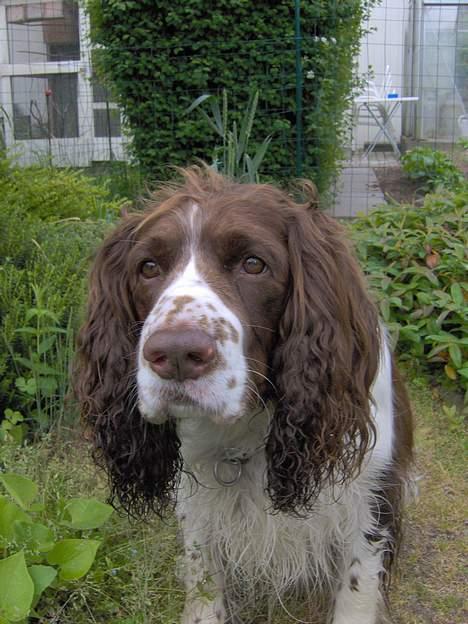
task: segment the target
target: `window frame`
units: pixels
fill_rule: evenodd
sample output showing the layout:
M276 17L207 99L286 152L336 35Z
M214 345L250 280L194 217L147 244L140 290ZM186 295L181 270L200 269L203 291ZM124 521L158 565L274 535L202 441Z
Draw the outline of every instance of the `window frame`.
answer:
M7 147L20 147L16 152L19 162L26 164L37 161L39 154L49 155L57 166L88 166L94 161L125 160L125 137L122 130L120 137L95 137L94 118L94 110L107 104L93 102L91 52L89 17L80 5L79 10L80 60L58 61L38 61L26 63L10 63L6 16L6 6L25 4L39 0L0 0L0 123L4 130L5 143ZM13 124L13 107L11 78L17 76L42 76L51 74L77 74L78 137L69 138L35 139L15 139ZM109 103L110 109L118 108L115 103Z

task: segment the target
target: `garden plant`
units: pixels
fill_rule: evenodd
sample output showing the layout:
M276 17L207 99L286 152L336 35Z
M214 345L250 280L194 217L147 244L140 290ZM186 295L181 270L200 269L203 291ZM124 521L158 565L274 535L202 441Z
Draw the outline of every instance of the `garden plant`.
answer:
M89 259L123 204L122 192L114 199L101 179L97 182L77 171L57 171L48 167L21 168L4 156L0 160L0 539L0 624L33 622L143 624L175 624L183 607L183 591L175 572L179 550L172 521L133 525L105 505L106 485L87 457L84 442L68 430L78 421L69 393L69 367L84 299ZM442 624L463 624L463 566L461 529L464 517L462 473L463 415L446 397L463 398L468 382L467 280L466 271L468 185L460 172L438 156L427 154L422 166L419 153L405 161L425 171L419 178L431 192L417 205L386 205L348 224L358 255L380 307L381 315L392 336L409 385L419 426L417 474L424 474L419 504L409 515L409 550L403 552L402 582L396 584L393 599L400 623L417 624L433 621ZM236 126L223 120L224 99L202 98L185 117L192 124L201 110L207 111L221 142L214 159L222 170L228 162L240 165L228 172L252 180L244 155L252 150L252 164L266 134L258 141L253 140L255 99L250 100L247 126L240 121L236 150ZM278 624L290 622L284 611L274 615ZM308 614L299 614L297 605L292 605L297 616L307 620ZM223 157L230 151L237 159ZM224 125L215 125L220 116Z

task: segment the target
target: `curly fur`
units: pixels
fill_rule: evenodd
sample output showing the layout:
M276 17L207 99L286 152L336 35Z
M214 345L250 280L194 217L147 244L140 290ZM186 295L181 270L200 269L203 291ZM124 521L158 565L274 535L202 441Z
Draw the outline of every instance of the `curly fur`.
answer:
M273 356L273 368L279 393L276 413L272 421L267 447L269 472L268 491L277 510L303 513L311 509L323 483L342 483L355 477L359 470L363 459L373 442L374 429L369 406L369 391L377 370L379 355L379 334L377 313L367 294L356 262L349 250L340 225L319 211L297 214L289 229L289 248L291 284L286 307L279 326L280 339Z
M173 424L153 425L143 419L137 407L137 392L134 378L136 366L136 348L141 327L132 300L132 277L126 265L128 250L135 242L135 232L142 219L142 215L133 215L126 218L122 224L105 242L97 254L91 274L86 320L78 335L77 346L77 359L73 376L75 393L80 404L83 422L93 442L95 460L108 474L111 491L111 500L133 516L143 516L150 512L162 514L173 505L182 463L179 450L180 444Z

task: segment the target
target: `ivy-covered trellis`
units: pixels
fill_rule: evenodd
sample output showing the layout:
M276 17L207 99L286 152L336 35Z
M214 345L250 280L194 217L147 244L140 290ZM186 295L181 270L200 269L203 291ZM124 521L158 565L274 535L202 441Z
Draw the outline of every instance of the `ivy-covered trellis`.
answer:
M139 162L149 174L159 177L166 176L167 165L184 165L198 158L209 159L215 138L204 120L196 114L188 116L183 113L194 99L204 93L215 94L226 88L233 108L243 109L252 90L259 90L260 98L253 136L261 140L272 132L273 138L263 169L265 175L278 179L295 176L295 106L296 83L294 26L294 2L290 0L218 0L214 2L203 0L105 0L88 0L94 42L100 44L95 52L96 62L108 80L124 112L133 137L132 149ZM327 187L335 171L346 126L346 117L356 80L354 69L367 13L377 0L310 0L301 2L304 164L304 175L310 177L323 189Z

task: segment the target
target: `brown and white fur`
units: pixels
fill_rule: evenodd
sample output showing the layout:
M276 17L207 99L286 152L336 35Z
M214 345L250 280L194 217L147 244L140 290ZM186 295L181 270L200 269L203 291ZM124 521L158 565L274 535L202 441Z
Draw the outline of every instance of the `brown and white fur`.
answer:
M87 320L80 333L76 388L85 421L92 431L96 458L109 472L113 495L130 514L162 513L174 504L184 533L186 602L182 624L239 622L235 614L253 596L263 595L282 603L286 595L296 593L310 601L316 593L328 596L326 620L333 624L375 624L384 611L385 583L398 540L402 492L411 461L412 429L410 409L375 308L339 224L316 209L314 200L301 205L273 185L239 185L205 168L194 167L184 171L181 183L169 185L149 199L145 212L128 216L101 246L92 271Z

